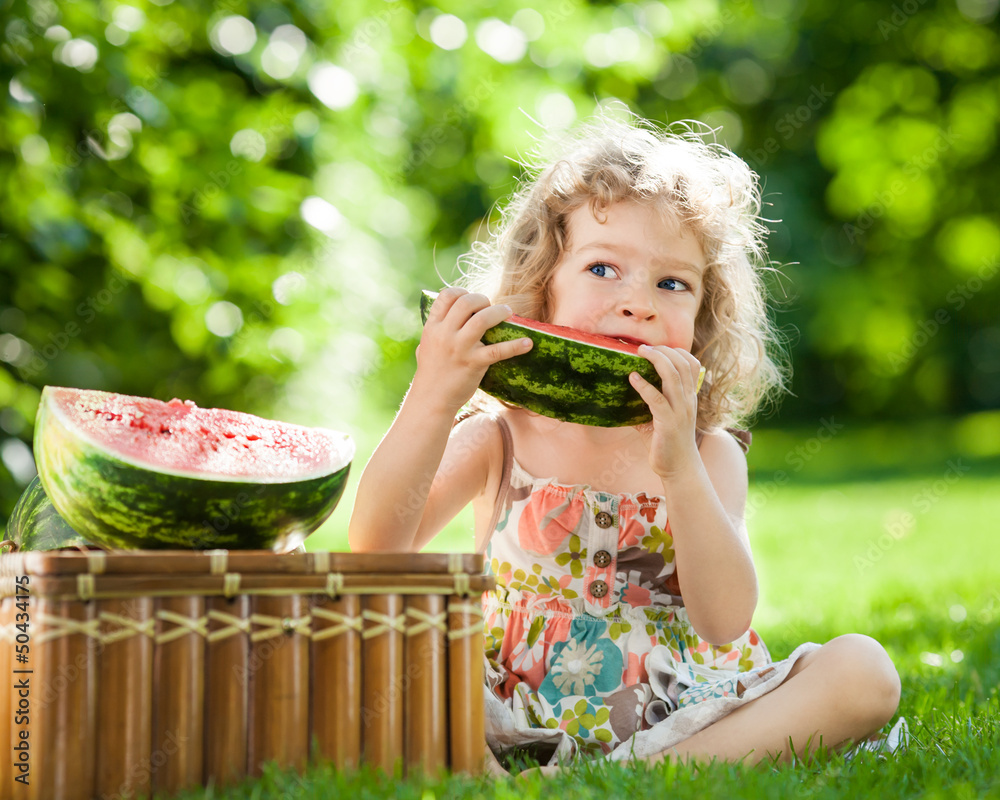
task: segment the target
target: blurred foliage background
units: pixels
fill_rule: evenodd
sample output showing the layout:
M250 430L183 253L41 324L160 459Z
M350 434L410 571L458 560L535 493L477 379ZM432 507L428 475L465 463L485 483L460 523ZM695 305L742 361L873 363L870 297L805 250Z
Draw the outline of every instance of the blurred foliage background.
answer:
M784 276L772 281L776 320L790 338L795 391L763 425L803 428L821 442L828 421L916 425L923 419L962 418L965 445L983 455L1000 448L1000 254L998 127L1000 120L998 0L911 0L841 4L826 0L686 0L611 4L557 0L535 9L523 0L444 2L431 6L400 0L199 3L192 0L0 0L0 518L5 518L34 471L29 442L41 386L56 384L194 401L352 432L359 444L354 481L409 385L419 333L418 292L456 277L455 262L515 185L521 160L544 130L559 130L615 99L654 121L702 120L761 174L771 229L770 254ZM350 499L346 500L310 546L344 548ZM773 463L792 465L793 441L780 440Z

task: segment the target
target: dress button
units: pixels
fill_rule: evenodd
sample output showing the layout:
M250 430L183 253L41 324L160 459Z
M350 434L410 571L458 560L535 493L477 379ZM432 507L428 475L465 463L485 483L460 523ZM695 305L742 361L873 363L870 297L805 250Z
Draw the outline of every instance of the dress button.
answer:
M613 517L608 512L602 511L596 514L595 521L600 528L605 529L610 528L613 522Z
M606 582L601 580L595 580L590 585L590 592L593 597L598 598L602 598L607 594L608 586Z
M612 560L611 554L605 550L599 550L594 555L594 563L596 567L603 568L609 566Z

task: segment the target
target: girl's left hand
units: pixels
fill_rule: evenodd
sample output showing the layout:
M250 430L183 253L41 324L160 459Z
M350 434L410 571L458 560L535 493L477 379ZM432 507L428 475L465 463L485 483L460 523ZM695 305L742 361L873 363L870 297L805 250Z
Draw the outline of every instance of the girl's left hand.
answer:
M649 449L650 467L664 480L697 464L698 454L695 434L697 418L697 388L701 365L695 357L685 350L663 346L643 345L638 352L653 364L662 381L662 391L634 372L630 377L631 382L649 407L653 417L653 421L637 427Z

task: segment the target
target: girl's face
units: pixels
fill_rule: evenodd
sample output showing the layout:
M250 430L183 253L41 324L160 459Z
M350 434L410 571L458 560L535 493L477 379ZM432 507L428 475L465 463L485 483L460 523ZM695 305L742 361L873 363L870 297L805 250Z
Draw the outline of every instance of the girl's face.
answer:
M588 203L570 213L567 219L567 248L554 267L549 284L550 323L639 343L669 346L691 351L696 317L701 304L706 261L702 247L695 237L681 225L668 226L654 208L624 200L609 207L602 222L595 218Z

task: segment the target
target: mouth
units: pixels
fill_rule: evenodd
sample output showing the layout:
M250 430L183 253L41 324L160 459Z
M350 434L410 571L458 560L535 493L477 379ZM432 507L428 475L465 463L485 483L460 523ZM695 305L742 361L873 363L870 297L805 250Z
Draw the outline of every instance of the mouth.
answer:
M649 343L643 340L634 337L614 334L604 334L608 337L637 347L643 345L648 345Z

